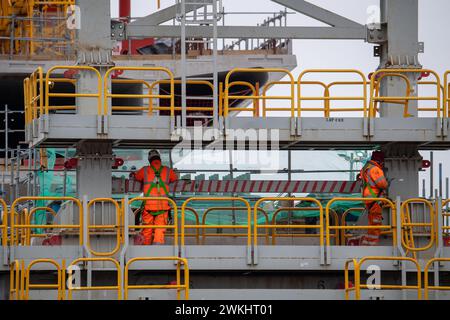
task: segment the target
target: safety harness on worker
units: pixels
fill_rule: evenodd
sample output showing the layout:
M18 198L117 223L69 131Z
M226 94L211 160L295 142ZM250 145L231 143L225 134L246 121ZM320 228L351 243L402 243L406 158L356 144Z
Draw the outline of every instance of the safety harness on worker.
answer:
M151 191L155 188L157 188L158 196L161 196L161 189L163 189L167 197L169 194L168 190L165 183L162 179L161 177L161 173L164 167L165 166L160 166L159 170L157 170L152 164L150 167L154 173L154 178L152 182L151 183L148 179L148 174L147 169L148 167L145 168L145 177L144 184L150 184L150 185L145 195L146 198L151 197ZM155 211L151 213L155 215L166 213L165 212L167 211L165 210L161 210L159 211Z
M372 177L370 176L370 172L375 166L372 162L368 162L363 168L361 171L361 175L363 182L363 191L367 188L373 198L379 198L383 192L381 189L377 195L372 187L376 187L376 182L378 181L373 181ZM371 207L377 203L380 205L382 203L378 201L374 201L370 207Z

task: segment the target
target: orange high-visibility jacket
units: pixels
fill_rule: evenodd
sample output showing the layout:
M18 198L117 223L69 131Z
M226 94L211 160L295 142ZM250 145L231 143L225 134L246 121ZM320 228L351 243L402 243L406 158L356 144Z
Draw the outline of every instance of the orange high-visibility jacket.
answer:
M169 196L170 189L169 188L169 183L176 181L177 177L176 173L171 169L165 166L162 166L160 160L153 160L150 166L146 166L140 169L135 175L135 180L142 182L144 197L148 196L149 197L165 197ZM161 211L167 211L171 208L167 200L146 200L145 205L145 210L161 214ZM155 174L155 170L160 172L160 180Z
M372 161L367 162L365 166L361 169L361 178L363 182L363 197L372 197L374 198L381 197L383 192L388 189L388 183L384 174L382 167L376 162L371 160Z

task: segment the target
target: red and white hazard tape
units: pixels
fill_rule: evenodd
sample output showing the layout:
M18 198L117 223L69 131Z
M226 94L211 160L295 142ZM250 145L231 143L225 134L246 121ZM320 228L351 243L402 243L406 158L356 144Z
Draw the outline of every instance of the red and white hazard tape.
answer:
M356 181L264 181L234 180L207 180L191 181L181 180L170 184L170 192L183 193L274 193L342 193L347 194L360 192L361 184ZM117 179L113 184L113 193L118 193L129 192L134 193L141 192L141 184L133 180L125 180ZM125 181L125 189L122 184Z

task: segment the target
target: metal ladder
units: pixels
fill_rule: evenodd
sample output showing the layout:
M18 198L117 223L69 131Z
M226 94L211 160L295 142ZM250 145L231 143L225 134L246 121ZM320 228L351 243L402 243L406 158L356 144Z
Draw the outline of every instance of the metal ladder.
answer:
M186 108L187 106L187 81L191 80L210 81L214 88L212 98L201 97L201 100L211 100L213 108L213 115L208 117L194 115L190 117L196 119L205 118L212 119L214 129L219 129L218 90L219 83L217 66L218 48L217 28L218 22L221 18L220 11L222 7L222 0L176 0L179 10L177 18L181 25L181 104L182 108L181 113L181 127L186 129L188 116ZM195 39L187 38L186 33L187 26L208 26L211 30L212 38ZM188 65L197 64L206 63L212 65L212 76L194 77L188 77ZM208 56L202 56L199 58L189 59L187 55L187 44L194 44L203 45L204 48L212 50L212 55ZM189 13L187 13L187 6L194 6L199 8Z

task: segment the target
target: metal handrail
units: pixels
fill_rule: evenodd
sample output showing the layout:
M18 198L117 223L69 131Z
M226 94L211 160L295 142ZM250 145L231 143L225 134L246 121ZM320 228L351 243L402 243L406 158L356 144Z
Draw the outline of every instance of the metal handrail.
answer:
M227 75L225 79L224 90L224 116L228 117L229 112L236 111L240 111L230 107L229 103L230 99L235 100L261 99L262 101L270 99L273 100L286 100L290 101L291 107L290 105L291 117L294 118L295 116L295 81L293 76L288 70L279 68L256 69L246 68L237 68L230 71ZM285 74L290 78L291 92L291 96L270 96L270 97L259 94L260 95L248 96L230 95L229 89L231 84L230 81L231 75L238 72L255 73L281 73ZM243 111L249 111L247 109Z
M436 262L450 262L450 258L433 258L428 261L424 269L424 296L425 300L429 300L429 291L432 290L450 291L450 286L439 286L439 284L436 286L430 286L429 284L429 280L428 275L430 266Z
M396 247L396 239L395 235L396 225L396 208L394 202L388 199L384 198L347 198L341 197L339 198L334 198L329 201L326 206L325 212L326 220L326 245L330 247L330 230L338 229L343 230L348 230L350 229L357 230L384 229L390 231L393 236L393 246ZM329 215L331 208L331 204L337 201L358 202L371 202L375 201L384 203L391 208L391 225L360 226L331 226L329 222Z
M436 101L437 105L437 118L441 118L441 81L439 75L435 71L427 69L381 69L374 72L371 79L370 84L371 99L369 107L369 118L376 118L375 102L380 101L381 102L386 100L390 103L394 103L396 101L403 101L407 102L412 101ZM374 95L376 86L379 86L378 75L385 73L393 74L415 73L420 73L426 72L431 74L435 77L436 81L437 92L436 96L429 96L419 97L413 96L395 97L385 96L383 97ZM443 117L445 118L448 116L444 113Z
M144 80L140 79L112 79L111 82L113 84L140 84L148 88L148 94L151 95L152 89L150 83ZM138 111L149 110L150 108L150 102L149 103L149 107L139 106L111 106L111 110L114 111ZM148 99L151 101L153 99Z
M445 90L443 85L442 84L439 84L435 81L420 81L416 84L421 85L433 85L435 86L440 85L441 89L441 95L442 103L440 107L442 111L442 114L445 114L444 105L445 101L444 98ZM418 107L418 111L436 111L436 108Z
M411 262L416 266L417 276L417 286L399 285L383 285L381 284L377 285L377 289L395 289L399 290L408 289L413 289L417 290L418 299L421 300L422 296L421 295L421 269L419 264L416 259L411 258L407 257L389 257L371 256L363 257L359 262L355 259L350 260L346 261L345 266L345 299L348 300L350 299L349 294L351 291L355 291L355 299L360 301L361 295L361 289L369 289L369 285L365 284L361 284L360 277L360 273L362 264L367 261L407 261ZM350 264L354 264L354 278L355 282L354 287L350 288L349 279L349 270Z
M28 78L24 80L24 86L26 85L27 89L24 88L24 94L28 103L24 106L28 106L28 114L29 122L37 118L44 113L44 83L43 68L39 66Z
M181 211L182 220L181 223L181 245L184 246L185 244L185 229L190 228L215 229L219 228L226 229L247 229L247 246L251 246L251 208L250 203L246 199L238 197L193 197L188 199L183 203ZM233 201L240 202L244 204L247 211L247 226L225 225L185 225L185 212L187 205L191 202L198 202L200 201L202 202L207 201Z
M21 298L21 280L22 274L19 261L18 260L14 260L10 265L10 285L9 300L20 300Z
M363 106L362 110L364 114L364 118L367 118L368 113L367 102L367 83L365 75L361 71L353 69L311 69L309 70L304 70L299 76L297 82L297 87L298 117L301 117L302 107L301 101L306 101L363 101ZM305 75L313 73L334 73L351 74L355 74L360 76L362 80L363 96L352 96L344 97L346 96L333 97L329 96L329 88L328 86L324 96L303 97L301 93L301 87L304 83L302 80ZM326 94L328 91L328 97ZM304 84L308 84L307 82ZM329 103L328 106L329 109Z
M11 230L10 243L16 243L15 236L16 223L15 222L15 217L18 213L16 211L16 207L20 202L27 201L49 201L53 200L70 201L76 204L78 208L79 212L79 224L75 225L48 225L26 224L18 224L17 227L19 229L42 228L48 228L59 229L63 228L72 229L79 229L79 245L82 246L83 244L83 208L80 200L76 198L70 197L22 197L18 198L12 203L10 211L11 219Z
M122 299L121 289L122 287L122 272L120 264L116 260L112 258L102 257L104 258L79 258L75 260L68 266L68 270L71 270L70 266L74 266L82 262L110 262L114 264L116 268L117 272L117 286L98 286L74 287L71 285L68 286L68 300L72 300L73 296L73 291L82 291L105 290L117 290L117 294L118 300Z
M378 97L374 100L374 104L373 108L375 113L379 111L378 106L377 106L379 102L387 102L393 104L397 104L404 105L404 117L409 117L408 109L409 107L409 100L405 99L403 103L401 100L392 100L388 97L380 97L381 85L383 79L387 77L397 77L405 81L405 85L406 89L405 97L411 97L411 84L409 78L405 74L397 73L383 73L376 79L374 91L371 91L371 97Z
M253 216L254 220L254 229L253 240L255 247L257 244L258 232L258 228L277 229L277 228L296 229L319 229L319 236L320 246L323 246L324 234L323 208L321 203L317 199L305 197L268 197L257 200L254 206L254 212ZM288 201L298 201L311 202L318 206L314 208L319 211L319 225L277 225L277 224L258 226L257 215L257 211L259 207L262 202L271 201L281 201L279 200Z
M449 204L450 204L450 199L445 199L447 200L443 200L442 204L442 208L443 208ZM450 226L444 226L446 225L442 226L442 229L446 231L450 231ZM450 213L444 213L443 211L442 215L445 219L445 217L450 217Z
M319 235L317 234L277 234L276 232L277 228L274 228L272 234L272 245L276 245L276 238L279 237L300 238L315 237L319 237ZM283 207L285 208L280 208L275 211L272 217L272 225L276 225L276 218L278 214L284 211L317 211L317 208L313 208L305 207L307 208L295 207ZM339 225L339 221L337 213L333 210L330 211L333 213L333 217L335 225L337 226ZM335 242L339 244L339 233L337 229L335 233L332 237L335 238Z
M206 225L206 219L208 214L212 211L218 210L225 211L239 211L246 210L246 208L244 207L211 207L206 210L203 214L202 221L202 225ZM202 229L202 244L205 244L205 238L209 236L209 237L213 236L220 237L246 237L247 235L248 234L240 233L242 234L236 233L213 233L207 234L205 233L205 229ZM258 207L258 211L262 213L266 219L266 224L269 224L269 218L267 212L263 209ZM265 235L260 235L265 237L266 243L267 244L268 244L270 235L267 228L267 231ZM198 227L197 230L199 230Z
M176 203L173 199L166 197L138 197L129 200L127 205L131 205L133 202L140 201L145 201L150 200L155 201L168 201L172 205L174 222L173 225L129 225L129 229L174 229L174 246L178 246L178 235L179 231L178 224L178 207Z
M180 291L184 290L184 300L189 300L189 271L188 260L184 258L174 257L136 257L138 258L133 258L128 261L125 267L124 282L124 299L128 300L128 290L138 289L142 290L149 289L177 289L177 299L180 300ZM177 261L176 273L177 283L176 285L129 285L129 269L132 264L138 261ZM184 267L184 284L181 284L181 263Z
M25 127L26 126L33 121L33 116L31 112L30 99L30 77L29 79L28 77L23 80L24 100L25 123Z
M199 216L197 212L194 208L187 207L186 210L191 212L194 215L196 222L197 225L201 223L200 222ZM196 237L196 243L199 244L200 242L200 229L196 229L196 233L194 234L185 234L185 237Z
M0 227L2 231L2 246L5 247L7 246L8 242L8 208L6 202L2 199L0 197L0 204L2 207L3 208L2 213L2 223L0 226Z
M30 210L30 211L25 217L26 219L25 224L27 225L31 225L31 219L34 214L38 211L43 211L50 212L54 217L58 214L52 208L48 207L35 207ZM30 246L31 244L31 238L36 236L33 235L32 237L31 233L31 229L29 228L27 228L25 234L26 234L25 245Z
M350 212L355 211L359 211L364 212L365 210L365 208L350 208L346 210L341 217L341 221L340 224L341 226L345 226L347 225L346 220L346 218ZM343 228L341 231L340 240L341 240L340 244L341 246L346 244L345 240L349 237L346 233L345 230L347 230Z
M87 207L87 222L86 220L87 228L87 241L86 246L91 254L96 255L94 256L108 257L112 256L117 253L120 249L121 243L121 237L122 231L121 233L122 219L122 212L120 207L117 201L113 199L109 198L96 198L88 202ZM98 252L92 249L90 241L90 229L116 229L116 245L112 251L108 252ZM99 202L103 202L112 203L116 210L116 225L90 225L90 208L95 204Z
M444 73L444 112L444 116L449 117L450 117L450 85L449 80L450 70L449 70Z
M57 289L58 294L57 299L60 300L64 300L63 291L62 287L63 287L62 275L63 271L61 267L55 260L51 259L38 259L32 261L28 266L25 271L24 300L29 300L29 289ZM30 272L32 267L37 264L44 264L42 263L51 264L56 267L57 271L57 277L58 281L57 284L30 284Z
M346 218L351 211L359 211L364 212L365 210L365 208L350 208L344 212L341 218L341 226L345 226L347 225ZM346 234L344 227L342 230L341 228L341 233L340 237L341 241L340 245L346 245L345 240L350 237L350 236ZM391 231L382 231L381 234L384 235L393 235Z
M50 98L97 98L97 111L99 116L102 115L102 77L99 71L93 67L87 66L54 66L49 69L46 74L45 81L45 114L48 115L50 110L67 110L67 106L49 106ZM97 80L97 93L50 93L50 79L55 79L51 77L52 73L57 70L82 70L92 72L96 76Z
M170 99L170 116L173 117L175 116L175 95L174 76L172 72L167 68L161 67L113 67L108 70L105 74L103 78L104 87L103 90L103 115L108 115L108 99L113 98L117 99L124 98L147 98L151 100L154 98L164 99L165 98ZM109 84L109 79L113 71L144 71L161 72L165 73L169 77L170 85L170 95L154 95L150 93L148 94L114 94L110 91Z
M230 89L235 86L247 86L252 93L252 96L259 96L259 83L256 83L256 86L253 86L250 82L242 81L234 81L230 83L228 88ZM234 111L253 112L253 116L255 117L259 116L259 99L253 99L253 108L249 108L245 107L241 108L237 107L233 107L231 111ZM220 83L220 95L219 114L222 115L223 109L224 94L223 89L223 83Z
M290 108L277 108L267 107L267 101L263 98L262 105L262 116L265 117L267 116L267 111L289 111L292 109ZM273 86L278 85L287 85L291 83L288 81L271 81L266 84L263 88L262 92L263 96L266 96L268 90L272 88ZM317 81L306 81L308 82L303 82L303 84L308 85L318 85L323 87L324 88L324 92L326 92L327 88L327 87L323 82ZM304 108L303 111L321 111L324 109L316 108ZM325 108L326 110L329 106L329 101L325 101ZM296 83L294 84L298 86L298 82L294 82Z
M402 243L403 247L409 251L414 252L425 251L433 247L434 243L439 241L435 236L435 214L434 207L431 202L425 199L419 198L413 198L405 201L401 204L401 217ZM430 211L430 223L417 223L411 222L411 218L409 209L408 205L412 203L422 203L428 207ZM415 247L413 227L430 227L430 241L426 246L422 247ZM408 244L408 236L410 241Z
M204 80L187 80L186 83L192 85L202 85L210 87L213 93L214 87L212 83L208 81ZM153 98L149 98L149 115L152 115L152 112L156 110L159 111L164 111L171 110L171 107L153 107ZM194 107L186 106L186 111L206 111L213 112L215 108L211 107ZM150 86L150 92L152 92L156 85L166 84L170 84L172 82L169 80L159 80L154 82ZM175 100L173 106L175 111L181 111L183 107L179 106L175 106ZM174 84L180 84L183 82L180 80L173 80ZM213 97L205 96L205 99ZM164 100L164 98L159 98ZM165 98L166 100L170 98Z

